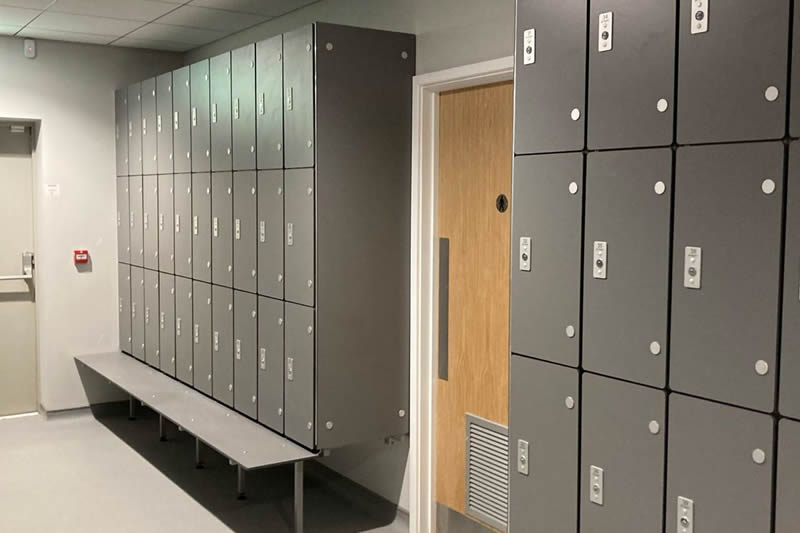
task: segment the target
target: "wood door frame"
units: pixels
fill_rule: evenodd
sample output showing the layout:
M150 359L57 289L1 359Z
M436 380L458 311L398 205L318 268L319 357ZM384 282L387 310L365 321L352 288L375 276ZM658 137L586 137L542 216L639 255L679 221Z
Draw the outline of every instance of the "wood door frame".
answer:
M417 76L413 78L412 140L411 252L410 359L410 431L409 472L410 496L409 505L410 533L433 533L436 520L436 508L434 484L434 392L436 372L437 320L437 270L438 259L436 212L438 189L438 97L441 92L513 80L514 68L514 56L495 59Z

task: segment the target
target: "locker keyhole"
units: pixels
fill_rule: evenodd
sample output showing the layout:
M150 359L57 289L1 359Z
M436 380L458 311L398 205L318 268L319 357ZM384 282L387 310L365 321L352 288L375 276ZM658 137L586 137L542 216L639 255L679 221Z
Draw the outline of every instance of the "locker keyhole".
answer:
M496 200L496 207L499 212L503 213L507 211L509 204L508 197L504 194L500 194Z

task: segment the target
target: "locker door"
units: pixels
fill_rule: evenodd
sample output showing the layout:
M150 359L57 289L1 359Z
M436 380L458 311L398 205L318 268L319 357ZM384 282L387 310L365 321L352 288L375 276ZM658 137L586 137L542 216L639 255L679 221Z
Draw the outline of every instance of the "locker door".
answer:
M116 164L116 176L128 176L128 137L127 102L127 89L115 90L115 142Z
M159 272L144 268L144 302L145 306L144 311L145 335L145 361L150 365L159 369L160 363L160 318L159 295Z
M192 174L192 221L191 225L192 237L192 278L211 283L211 181L209 172L201 174Z
M315 448L315 413L314 386L315 382L314 315L314 309L286 302L285 307L285 393L285 435L308 448Z
M174 177L172 174L158 175L158 246L159 268L161 272L173 274L175 257L174 242L175 237L174 224Z
M120 263L118 266L118 282L119 304L119 340L120 350L130 355L132 346L131 319L131 266Z
M159 338L160 346L159 350L160 356L160 369L164 372L174 377L176 374L176 357L175 318L176 297L175 292L175 276L164 273L159 273L159 325L160 333Z
M783 146L780 142L680 148L677 153L675 188L671 339L670 346L670 385L675 390L768 412L774 409L776 361L780 281L781 229L783 205Z
M175 276L175 309L176 375L178 379L189 385L193 385L193 314L192 281L186 278Z
M254 293L257 289L257 272L256 268L257 252L256 221L257 217L256 172L252 171L235 172L233 185L234 191L233 206L234 226L233 255L233 264L234 268L233 279L234 288Z
M285 168L295 168L310 167L314 165L314 93L315 89L314 74L314 45L313 26L309 25L283 35L284 62L283 66L284 90L284 105Z
M131 291L131 345L132 355L141 360L145 360L145 313L144 272L142 267L132 266L130 275Z
M232 172L214 172L211 179L211 212L212 218L211 222L212 242L211 246L212 280L213 284L232 287L233 275L233 217Z
M625 531L663 531L664 461L666 441L666 394L662 391L585 373L583 377L582 399L581 468L580 502L581 516L581 533L613 533Z
M141 83L136 83L128 87L127 94L128 146L128 163L129 175L142 175L142 133L141 129L142 121Z
M584 254L583 369L661 388L666 385L667 338L672 181L672 154L670 149L590 153L587 160Z
M142 267L144 262L143 198L143 180L142 176L132 176L129 178L130 238L130 264Z
M279 299L284 299L283 279L284 265L284 172L280 170L258 171L258 230L258 293Z
M255 43L250 45L231 51L232 85L233 146L233 170L252 170L256 168L256 144L255 107L256 102L255 93Z
M211 170L210 105L209 64L209 60L203 60L191 65L190 70L191 104L190 118L191 130L191 172L207 172Z
M587 0L566 0L559 2L542 2L538 0L518 0L517 6L515 98L515 154L576 150L584 148L584 113L586 69Z
M790 117L789 130L789 134L793 137L800 137L800 32L800 9L794 9L793 26L791 69L792 76L791 83Z
M511 345L512 352L572 366L579 365L580 327L580 300L583 173L583 156L578 154L515 157L512 202Z
M236 290L234 294L234 375L233 382L235 383L234 404L236 410L254 419L257 417L257 391L258 385L257 362L257 317L258 301L256 295Z
M147 175L143 177L143 215L144 263L144 267L155 270L159 270L159 260L158 253L159 247L158 238L159 234L158 229L158 177L154 175Z
M788 32L790 23L790 2L786 0L731 0L710 5L708 0L699 4L682 0L679 19L679 39L677 131L677 141L681 144L780 138L784 135L787 95Z
M306 305L314 305L315 262L314 201L314 169L308 169L285 171L286 198L285 202L285 270L286 274L285 285L286 300Z
M800 423L786 419L782 419L779 424L776 504L775 533L794 533L800 520Z
M800 382L800 148L794 143L790 145L788 173L785 252L783 296L781 355L780 413L785 416L800 419L800 388L795 385Z
M117 215L118 261L124 263L130 263L131 259L130 254L131 219L130 215L129 196L129 179L126 177L117 177Z
M142 98L142 157L143 175L156 174L158 165L157 154L158 138L157 140L156 81L154 77L143 81L141 90Z
M232 171L232 135L231 112L231 52L227 52L210 59L210 75L211 107L210 111L211 123L211 162L213 171Z
M620 0L599 0L591 3L590 15L587 144L590 149L669 145L673 138L674 70L676 46L675 39L676 0L642 0L635 2Z
M174 156L173 161L175 173L186 173L191 172L191 152L192 148L191 137L191 102L190 67L186 66L172 72L173 100L173 108L171 121L173 133L173 146Z
M282 60L283 54L283 35L278 35L269 39L256 43L256 87L257 164L257 169L278 169L283 168L283 68Z
M579 459L578 455L579 409L580 404L578 371L561 366L512 355L510 363L509 385L510 447L510 509L509 526L511 531L535 533L575 533L578 522L578 496L577 487Z
M233 408L233 346L234 342L233 297L233 290L212 284L212 320L213 332L212 336L213 356L212 366L213 370L213 397Z
M194 280L192 293L193 307L193 336L194 388L210 396L213 392L212 351L213 347L212 312L212 288L210 284Z
M666 531L681 533L685 531L739 533L768 532L771 526L773 442L773 420L770 416L675 394L670 395L666 518ZM680 527L678 521L691 525L689 529Z
M192 176L188 174L174 174L174 218L173 216L175 259L175 274L191 278L192 276L192 190Z
M173 163L173 108L172 73L168 72L157 77L156 84L156 92L157 96L156 111L157 154L157 173L162 174L172 174L174 170Z
M258 420L272 429L280 433L284 432L283 412L284 406L284 302L260 296L258 302Z

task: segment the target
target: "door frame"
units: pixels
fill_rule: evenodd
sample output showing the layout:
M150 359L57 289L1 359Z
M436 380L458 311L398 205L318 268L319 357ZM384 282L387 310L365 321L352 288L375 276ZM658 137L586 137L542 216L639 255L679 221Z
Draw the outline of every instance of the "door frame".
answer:
M437 280L438 248L436 244L436 210L438 190L438 96L442 92L513 80L514 70L514 56L500 58L420 75L413 77L411 210L410 395L409 507L410 533L429 533L434 531L436 506L434 484L434 396L437 336Z

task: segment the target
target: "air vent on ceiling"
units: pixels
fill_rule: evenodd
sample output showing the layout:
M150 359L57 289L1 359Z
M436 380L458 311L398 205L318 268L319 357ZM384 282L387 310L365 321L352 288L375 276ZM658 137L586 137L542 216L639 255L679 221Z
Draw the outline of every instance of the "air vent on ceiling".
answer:
M466 418L467 431L466 438L466 514L479 520L501 531L506 531L508 522L509 462L508 437L508 428L498 424L467 413Z

